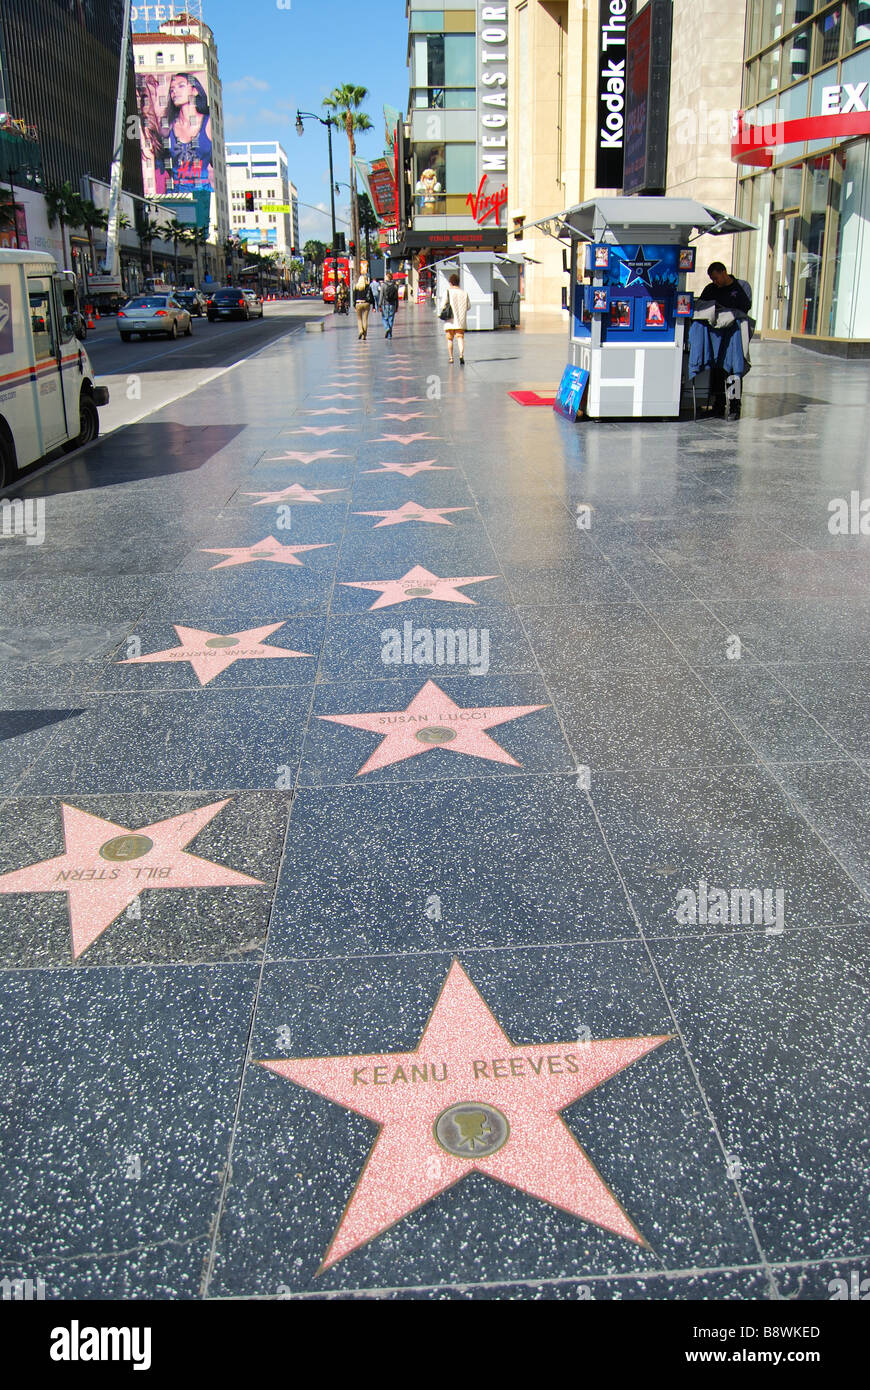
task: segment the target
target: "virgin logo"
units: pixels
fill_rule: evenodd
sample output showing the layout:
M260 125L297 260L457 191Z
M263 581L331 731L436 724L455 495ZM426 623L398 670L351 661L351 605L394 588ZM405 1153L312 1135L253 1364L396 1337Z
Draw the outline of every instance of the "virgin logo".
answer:
M494 193L484 195L483 190L487 179L485 174L481 179L476 194L468 193L466 201L471 210L471 214L477 223L481 224L494 213L496 226L500 225L500 210L507 204L508 192L506 183Z

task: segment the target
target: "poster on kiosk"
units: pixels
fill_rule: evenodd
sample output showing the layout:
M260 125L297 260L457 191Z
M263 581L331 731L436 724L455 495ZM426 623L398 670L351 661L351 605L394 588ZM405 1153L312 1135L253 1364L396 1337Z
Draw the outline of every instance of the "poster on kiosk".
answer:
M689 199L658 197L603 197L576 206L548 220L559 225L559 237L571 243L570 346L568 366L589 373L582 409L586 419L679 417L685 371L686 328L695 306L686 278L695 270L695 251L691 243L699 234L728 235L754 229L752 224Z

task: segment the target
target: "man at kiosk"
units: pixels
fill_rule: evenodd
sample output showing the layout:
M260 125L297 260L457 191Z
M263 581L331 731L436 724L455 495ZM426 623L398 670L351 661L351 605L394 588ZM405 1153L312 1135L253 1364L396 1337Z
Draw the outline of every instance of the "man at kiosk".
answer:
M748 345L753 325L747 321L752 299L751 287L748 282L738 280L729 273L722 262L714 262L708 268L709 282L696 298L697 318L702 317L704 304L717 306L713 325L718 345L711 354L710 377L710 391L712 414L735 421L740 418L743 376L748 369ZM690 333L690 351L699 346Z

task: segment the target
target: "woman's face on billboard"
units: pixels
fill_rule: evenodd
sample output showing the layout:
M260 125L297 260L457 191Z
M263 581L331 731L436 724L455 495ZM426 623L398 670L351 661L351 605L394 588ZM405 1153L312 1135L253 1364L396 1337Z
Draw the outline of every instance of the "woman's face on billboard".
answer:
M172 77L169 90L170 98L175 105L180 107L190 102L194 102L198 94L194 86L184 74L177 74Z

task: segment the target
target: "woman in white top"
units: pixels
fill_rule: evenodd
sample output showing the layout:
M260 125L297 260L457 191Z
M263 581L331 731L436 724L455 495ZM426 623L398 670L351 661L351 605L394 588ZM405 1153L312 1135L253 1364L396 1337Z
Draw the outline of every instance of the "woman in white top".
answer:
M459 275L455 273L450 276L447 299L445 303L449 302L453 316L445 321L445 331L449 360L452 365L454 359L454 339L458 340L459 357L460 365L464 365L464 338L470 301L467 293L461 288Z

